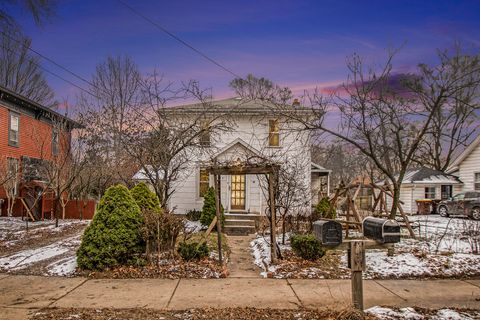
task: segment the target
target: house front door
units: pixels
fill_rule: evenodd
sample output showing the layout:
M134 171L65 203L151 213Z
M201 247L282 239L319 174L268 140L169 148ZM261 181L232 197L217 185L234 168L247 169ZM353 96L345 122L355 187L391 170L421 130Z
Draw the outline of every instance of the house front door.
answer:
M246 178L245 180L245 175L232 175L231 178L231 209L234 210L245 210L245 185Z

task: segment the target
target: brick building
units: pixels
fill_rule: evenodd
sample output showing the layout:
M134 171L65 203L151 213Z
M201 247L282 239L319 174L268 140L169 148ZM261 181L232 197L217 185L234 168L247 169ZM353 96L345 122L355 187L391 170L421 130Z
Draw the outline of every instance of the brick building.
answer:
M14 181L10 179L10 190L17 196L21 196L22 188L28 184L41 184L44 179L36 168L44 161L50 161L55 157L63 157L68 150L72 129L80 127L76 122L56 112L10 90L0 86L0 201L1 215L6 215L7 189L6 181L14 175ZM15 208L16 214L21 208L16 204Z

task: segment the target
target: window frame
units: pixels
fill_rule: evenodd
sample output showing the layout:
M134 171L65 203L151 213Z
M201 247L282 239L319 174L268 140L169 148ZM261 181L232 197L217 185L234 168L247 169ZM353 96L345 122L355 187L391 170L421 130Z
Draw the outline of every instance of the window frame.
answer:
M14 147L19 147L20 143L20 114L16 112L9 110L8 123L8 145ZM12 123L13 125L12 119L14 116L17 120L16 140L17 141L12 140L12 129Z
M204 122L203 120L201 127L204 131L199 134L199 145L203 147L210 147L211 145L211 135L210 122L206 120Z
M197 191L198 198L204 198L204 196L210 186L210 175L207 170L206 168L199 168L198 175L198 193ZM203 176L202 174L203 171ZM202 187L203 184L203 189Z
M436 199L436 187L432 186L434 187L425 186L427 187L424 187L424 193L425 199ZM427 190L428 189L433 189L433 197L431 197L432 193Z
M15 179L17 179L20 168L20 160L17 158L11 157L7 157L7 172L9 176L12 168L11 164L14 163L15 171L14 173L16 177L15 178L14 192L14 196L17 196L18 194L18 181Z
M473 187L474 191L480 191L480 172L474 172Z
M451 185L441 185L441 200L447 200L451 198L452 198L453 194L453 186ZM444 189L445 188L449 191L444 191ZM447 195L445 198L444 194L448 194Z
M273 148L277 147L281 147L280 138L280 123L279 119L268 119L268 146ZM272 126L274 128L271 123L276 123L276 130L272 130ZM276 145L271 142L274 141L274 137L276 137Z
M59 132L56 128L52 128L52 135L51 148L51 152L54 156L59 154L59 141L60 137L59 136ZM56 140L53 138L56 137Z

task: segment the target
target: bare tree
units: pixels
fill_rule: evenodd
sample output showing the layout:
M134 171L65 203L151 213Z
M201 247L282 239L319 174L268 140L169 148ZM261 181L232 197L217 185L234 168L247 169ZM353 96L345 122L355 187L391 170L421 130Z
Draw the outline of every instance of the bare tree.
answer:
M136 64L129 56L119 56L115 57L109 57L103 62L98 65L92 79L93 86L91 90L95 96L83 94L79 97L77 104L80 111L79 121L85 124L88 133L85 137L88 148L86 152L93 153L102 158L102 162L107 166L112 175L112 182L120 181L128 184L136 168L123 145L127 131L137 126L137 122L143 114L141 96L141 75Z
M56 0L4 0L0 5L0 23L8 25L16 25L17 23L14 17L8 12L12 9L20 9L25 12L31 15L34 21L38 25L40 25L53 15L56 7Z
M38 57L30 54L29 49L31 45L31 39L23 35L18 28L6 28L6 29L0 33L0 85L5 87L34 101L46 106L51 107L55 106L54 93L52 89L49 85L42 71L39 66L40 62Z
M424 140L420 145L418 154L415 160L421 164L429 166L437 170L444 171L448 168L457 152L467 146L480 127L478 123L480 106L479 102L480 92L480 57L462 54L461 48L457 46L454 55L450 56L448 52L439 52L439 61L436 66L420 65L420 77L422 81L422 86L412 88L413 92L425 101L436 99L437 91L443 89L445 82L450 85L449 95L439 102L440 106L433 115L432 121Z
M18 161L17 159L9 158L4 157L0 159L0 185L5 193L7 198L7 215L11 216L13 212L13 208L17 195L18 186L20 181L20 173Z
M142 82L144 108L139 115L136 125L131 127L126 137L125 149L134 160L137 165L141 170L142 178L152 186L163 208L167 209L169 200L175 191L175 182L182 178L181 174L192 163L192 159L199 158L206 149L204 144L209 143L219 131L228 130L227 119L224 115L214 113L210 95L207 91L200 89L199 84L193 81L176 90L172 90L172 83L164 83L161 76L155 72ZM196 103L199 111L189 116L174 108L167 107L167 103L179 100L187 99Z

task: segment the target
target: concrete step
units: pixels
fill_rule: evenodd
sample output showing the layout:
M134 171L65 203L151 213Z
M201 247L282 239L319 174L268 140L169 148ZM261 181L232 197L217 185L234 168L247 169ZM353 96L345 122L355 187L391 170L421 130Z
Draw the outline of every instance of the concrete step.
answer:
M226 213L225 216L225 220L255 220L260 219L260 215L258 214L237 213Z
M256 231L255 227L249 226L239 226L235 225L233 226L229 226L225 225L224 230L224 232L228 235L247 235L255 233Z
M255 220L237 219L225 219L225 226L250 226L255 227Z

